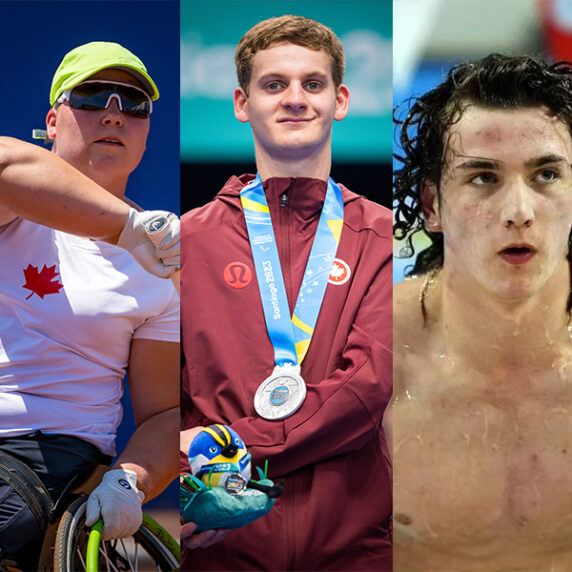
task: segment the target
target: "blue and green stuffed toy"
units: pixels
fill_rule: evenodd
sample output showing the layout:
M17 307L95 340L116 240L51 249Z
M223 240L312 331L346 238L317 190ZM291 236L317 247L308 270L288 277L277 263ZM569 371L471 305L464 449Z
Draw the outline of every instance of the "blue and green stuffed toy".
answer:
M195 436L190 446L188 456L192 474L183 475L180 490L181 511L183 522L193 522L197 524L197 532L212 529L234 529L247 525L270 511L276 499L282 494L283 480L277 486L266 476L266 472L257 467L258 480L251 479L251 456L238 434L227 425L217 424L205 428Z

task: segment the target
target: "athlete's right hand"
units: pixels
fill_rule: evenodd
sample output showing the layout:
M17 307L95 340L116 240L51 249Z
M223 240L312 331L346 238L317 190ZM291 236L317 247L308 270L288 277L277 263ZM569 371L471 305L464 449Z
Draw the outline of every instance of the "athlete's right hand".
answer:
M181 430L180 435L180 451L187 455L188 455L190 446L196 435L201 432L205 428L202 426L198 426L190 429Z
M195 534L194 532L197 527L196 523L189 522L182 525L180 533L181 541L183 543L190 549L201 548L206 548L222 540L226 537L228 531L224 529L212 530L208 530Z
M145 211L139 212L131 208L125 225L116 244L129 252L139 264L149 272L163 278L167 278L180 268L180 222L177 216L167 211Z
M137 475L134 471L126 469L115 469L105 473L100 484L89 496L86 509L86 526L93 526L101 517L103 521L102 540L108 540L114 538L121 538L129 536L136 532L142 521L142 510L141 505L145 498L144 492L137 490Z

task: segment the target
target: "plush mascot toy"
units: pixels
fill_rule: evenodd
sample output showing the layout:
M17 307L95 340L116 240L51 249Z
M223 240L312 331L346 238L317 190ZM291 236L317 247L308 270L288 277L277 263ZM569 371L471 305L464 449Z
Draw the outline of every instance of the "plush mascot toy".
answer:
M223 487L230 493L242 492L251 477L251 456L248 452L242 440L234 430L225 425L216 424L205 428L195 437L190 446L188 455L192 474L210 487Z
M220 528L231 529L246 525L269 512L277 498L282 494L283 480L276 485L266 477L266 472L257 467L259 480L251 479L251 456L238 434L227 425L217 424L205 428L196 435L190 446L188 456L192 474L183 475L181 482L181 508L183 522L195 522L198 526L197 531Z

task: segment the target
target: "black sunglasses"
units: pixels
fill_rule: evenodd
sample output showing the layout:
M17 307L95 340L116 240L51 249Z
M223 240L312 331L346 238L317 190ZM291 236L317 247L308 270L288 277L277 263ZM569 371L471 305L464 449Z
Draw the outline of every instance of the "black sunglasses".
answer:
M116 97L120 111L134 117L147 118L152 114L152 102L148 94L138 87L124 83L111 81L89 80L75 86L71 89L63 92L55 104L60 104L66 99L72 108L84 110L102 110L108 108L112 99Z

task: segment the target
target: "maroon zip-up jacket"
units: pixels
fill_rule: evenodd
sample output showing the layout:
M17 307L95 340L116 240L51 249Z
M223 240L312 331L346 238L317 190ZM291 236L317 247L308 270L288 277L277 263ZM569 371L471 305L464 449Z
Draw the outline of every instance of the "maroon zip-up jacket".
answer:
M181 323L184 355L182 404L183 427L224 423L236 429L252 454L254 465L262 466L267 459L271 479L285 478L285 491L269 514L246 527L230 532L225 540L209 548L183 551L182 570L311 570L378 571L392 570L391 511L392 502L391 465L381 421L392 391L392 248L390 211L341 186L344 203L344 223L336 259L308 352L302 364L302 375L307 385L307 397L299 410L284 421L266 421L257 415L252 404L257 387L274 369L274 351L268 337L239 192L254 176L232 177L212 202L182 217ZM296 300L328 186L323 181L305 178L272 178L263 183L271 215L291 312ZM182 471L189 470L183 458Z

